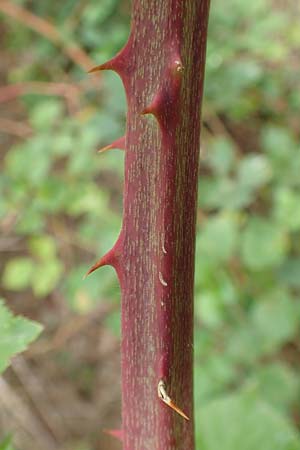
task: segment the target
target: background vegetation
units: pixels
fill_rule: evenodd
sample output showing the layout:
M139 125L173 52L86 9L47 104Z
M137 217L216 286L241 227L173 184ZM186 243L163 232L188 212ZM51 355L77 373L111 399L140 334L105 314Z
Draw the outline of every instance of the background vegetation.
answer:
M7 308L43 324L45 331L27 353L14 358L11 366L0 380L0 404L1 450L69 449L76 450L116 449L118 444L102 434L102 429L118 427L120 402L118 341L119 331L119 288L113 271L106 267L83 282L82 277L91 263L111 247L119 232L122 205L123 154L117 150L98 155L96 150L124 133L125 100L120 81L114 74L87 76L86 69L109 58L121 48L128 36L130 7L126 0L51 0L2 0L0 7L1 58L0 117L0 211L1 295L5 300L0 303L0 370L5 369L11 355L22 350L41 330L37 324L11 315ZM299 326L300 322L300 156L299 147L300 75L300 8L298 0L226 0L213 0L208 45L199 191L196 281L195 374L197 425L197 449L203 450L275 450L300 450L299 370L300 358Z

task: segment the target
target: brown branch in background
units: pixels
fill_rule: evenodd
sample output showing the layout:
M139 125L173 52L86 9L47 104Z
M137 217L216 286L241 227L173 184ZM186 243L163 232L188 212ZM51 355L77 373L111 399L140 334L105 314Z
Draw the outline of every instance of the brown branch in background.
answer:
M23 436L23 440L27 441L27 436L33 438L37 446L42 449L47 450L55 450L57 447L57 442L50 432L46 429L44 425L32 412L28 406L18 394L11 385L11 384L2 377L0 377L0 402L1 410L7 414L12 416L12 418L18 425L19 434Z
M65 97L68 107L70 113L77 111L79 108L79 97L81 93L82 89L78 85L66 83L44 82L33 81L31 82L26 82L13 84L0 87L0 104L13 100L18 97L22 95L29 94L38 94L54 96L58 96Z
M61 416L55 409L40 380L24 356L20 355L12 359L11 368L17 377L31 401L41 422L44 424L45 428L49 430L54 438L58 441L63 440L66 436L66 432Z
M40 339L28 350L27 354L31 356L39 355L47 352L59 350L70 340L77 336L78 334L83 332L86 327L90 326L93 321L103 322L108 315L115 311L119 305L108 303L102 303L95 309L85 315L77 315L70 318L67 322L62 324L56 331L53 337L48 340L44 341Z
M64 37L55 26L44 19L37 16L19 5L10 2L6 0L0 0L0 12L20 22L24 25L30 28L39 34L43 36L56 45L61 47L65 54L77 65L81 67L85 71L93 67L94 63L87 53L77 45L66 41Z
M6 118L1 117L0 120L0 133L4 133L12 135L18 137L22 138L26 138L28 137L32 134L32 130L30 126L22 122L20 122Z

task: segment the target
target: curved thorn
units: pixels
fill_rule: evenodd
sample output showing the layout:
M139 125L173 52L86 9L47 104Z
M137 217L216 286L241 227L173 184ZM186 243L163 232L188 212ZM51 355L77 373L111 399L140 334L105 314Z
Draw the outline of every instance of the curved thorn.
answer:
M120 59L119 54L110 60L102 64L96 66L87 71L89 72L87 73L93 73L104 70L113 70L117 72L119 71Z
M144 115L151 114L155 116L157 115L157 110L158 110L157 106L158 106L157 102L154 100L152 103L143 110L142 109L141 115Z
M188 421L190 420L188 416L171 400L167 405L176 412L182 417Z
M112 70L112 68L107 65L109 63L105 63L100 65L99 65L92 68L88 70L88 73L93 73L104 70Z
M104 429L103 432L107 434L116 438L122 442L123 440L123 433L121 429L113 429L115 430L108 429Z
M177 406L169 396L166 391L166 386L163 380L160 380L158 384L158 396L163 402L177 413L188 421L190 420L188 416Z
M117 139L110 144L98 150L99 153L102 153L109 150L114 149L118 149L125 150L125 135Z
M84 276L83 279L86 279L88 275L89 275L99 268L104 266L109 265L114 266L116 256L115 247L114 247L108 252L93 265Z
M152 115L157 118L156 119L160 121L163 114L166 106L165 104L166 94L165 88L166 87L162 86L155 95L151 102L141 113L141 115L153 114Z

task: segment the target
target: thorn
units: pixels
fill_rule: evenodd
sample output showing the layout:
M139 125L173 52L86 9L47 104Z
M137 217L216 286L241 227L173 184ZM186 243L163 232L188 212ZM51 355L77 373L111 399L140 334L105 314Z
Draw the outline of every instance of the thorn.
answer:
M104 429L103 432L107 434L116 438L122 442L123 440L123 434L122 430L118 429L111 430L109 429Z
M141 115L153 114L158 120L163 109L164 97L164 90L161 86L158 91L154 96L150 104L143 109Z
M125 86L125 79L128 75L132 68L132 57L131 57L133 49L132 43L133 41L133 37L132 33L131 33L125 45L113 58L106 62L102 64L96 66L90 69L87 73L95 73L99 71L106 70L111 70L116 72L120 76Z
M162 380L160 380L158 384L158 397L168 406L180 415L180 416L184 418L188 421L190 420L188 416L174 403L168 395L166 391L166 387L164 381Z
M168 99L167 92L164 86L156 93L151 103L143 110L142 109L141 115L145 115L150 114L154 116L158 121L162 127L166 127L168 122Z
M98 150L99 153L102 153L109 150L114 149L118 149L125 150L125 136L122 136L114 141L110 144Z
M167 405L169 406L176 412L181 416L187 420L188 421L190 420L188 416L171 400L171 402Z
M159 114L159 103L157 97L156 97L151 104L144 109L141 113L141 115L145 115L150 114L154 115L156 118Z
M129 60L130 60L131 44L132 38L131 40L130 36L126 44L113 58L102 64L96 66L87 71L90 73L95 73L99 71L107 70L111 70L117 72L121 77L127 73Z
M115 247L114 247L108 252L93 265L84 276L83 279L86 279L88 275L89 275L96 270L101 267L108 265L114 266L116 256Z
M112 70L118 72L119 72L120 68L120 65L119 54L115 56L115 57L108 61L100 65L98 65L88 70L88 73L93 73L104 70Z

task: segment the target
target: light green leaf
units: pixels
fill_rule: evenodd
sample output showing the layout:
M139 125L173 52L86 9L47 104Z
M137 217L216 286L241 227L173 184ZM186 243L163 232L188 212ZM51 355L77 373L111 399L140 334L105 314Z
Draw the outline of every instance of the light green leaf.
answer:
M238 181L239 185L242 185L251 189L256 189L260 187L269 181L271 177L271 168L269 164L268 160L265 156L256 154L258 155L250 155L243 158L240 163L238 169Z
M201 208L216 208L232 210L238 209L251 203L253 195L249 188L244 186L239 186L236 181L227 177L219 177L213 178L205 177L199 181L199 189L200 193L199 200Z
M32 277L32 287L33 291L37 297L41 297L45 296L51 292L56 286L58 282L63 271L63 264L58 260L54 258L43 262L36 267Z
M0 443L0 450L14 450L14 448L12 442L12 437L9 435L3 439Z
M260 270L264 268L271 267L279 264L283 259L287 250L288 242L287 237L282 229L275 224L266 220L257 217L250 220L243 234L242 247L241 246L242 259L247 267L254 270Z
M238 231L236 220L233 215L220 215L210 218L204 225L203 229L200 231L197 243L199 254L210 259L217 261L224 261L230 258L235 250L237 241Z
M282 187L275 191L274 200L275 203L274 208L274 217L276 221L284 227L291 231L295 231L300 229L300 193L292 190L286 187Z
M30 343L39 335L42 330L42 326L37 323L20 316L14 316L4 304L3 300L0 299L0 374L9 364L10 358L14 355L25 350Z
M239 325L232 329L232 333L228 340L227 345L227 354L232 360L238 364L242 364L251 365L258 359L262 352L262 344L256 330L252 328L250 324L246 322Z
M299 322L299 312L297 304L294 300L283 292L278 290L271 294L265 300L259 301L253 310L250 318L251 324L251 328L257 333L260 343L261 348L263 353L270 353L276 350L279 346L292 339L298 330Z
M47 235L41 235L39 236L33 236L29 241L29 248L32 254L42 260L48 260L54 258L56 253L56 243L55 239L51 236Z
M226 345L228 354L234 360L238 363L248 364L247 365L255 363L260 357L272 354L278 350L281 346L295 337L299 326L299 308L296 302L284 292L278 290L273 293L269 294L266 298L258 299L250 313L242 320L239 325L233 328Z
M212 327L216 327L222 323L224 317L223 306L221 302L219 297L212 292L201 292L195 303L195 309L196 317L200 320L206 325Z
M208 165L218 174L224 175L228 173L231 169L233 165L235 156L233 147L230 141L223 138L219 138L214 140L211 147L208 151L207 158Z
M257 391L259 396L270 404L277 408L280 408L284 413L288 413L290 408L297 405L297 403L299 396L299 390L300 386L299 379L297 372L280 362L276 362L258 368L249 379L247 383L256 386Z
M40 130L44 130L44 129L48 130L60 116L62 112L63 107L62 102L54 98L43 101L38 102L36 106L32 109L30 119L32 124L36 129Z
M213 398L217 395L219 395L233 383L236 377L236 369L229 359L222 355L214 355L212 354L204 360L196 360L194 372L195 378L195 396L196 404L205 404L209 399Z
M33 262L31 258L23 257L17 257L9 260L5 266L3 277L2 281L5 288L9 290L18 291L26 289L30 284L32 274L34 270L34 266Z
M263 402L253 393L242 393L240 394L228 395L202 406L198 419L199 428L198 433L198 445L199 450L239 450L300 450L300 444L299 436L291 423L274 408Z
M279 281L290 287L295 288L299 288L300 286L300 258L292 258L285 261L278 271Z

